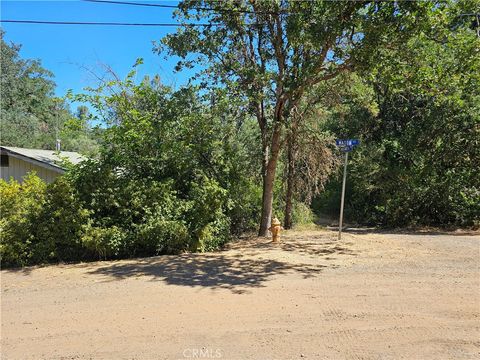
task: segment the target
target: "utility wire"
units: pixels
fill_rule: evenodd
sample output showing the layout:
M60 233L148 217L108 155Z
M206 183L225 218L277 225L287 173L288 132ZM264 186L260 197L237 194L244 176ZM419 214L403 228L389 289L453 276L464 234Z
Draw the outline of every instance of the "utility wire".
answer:
M168 8L177 9L180 8L176 5L164 5L160 4L142 3L132 2L120 1L100 0L80 0L84 2L100 3L113 4L123 5L142 6L151 7Z
M57 21L23 20L14 20L6 19L8 20L1 19L0 23L13 23L34 24L57 25L83 25L106 26L138 26L161 27L175 27L184 26L201 27L222 26L221 24L207 23L189 23L185 24L175 23L135 23L113 22L84 22L62 21Z
M137 6L156 7L161 8L180 9L179 5L166 5L160 4L142 3L123 1L101 0L80 0L84 2L99 3L111 4L124 5ZM280 10L279 12L271 11L273 12L264 11L266 12L256 12L252 10L230 9L220 8L198 7L194 7L195 10L206 11L212 11L228 13L234 13L257 14L262 14L273 15L284 14L288 13L284 10Z

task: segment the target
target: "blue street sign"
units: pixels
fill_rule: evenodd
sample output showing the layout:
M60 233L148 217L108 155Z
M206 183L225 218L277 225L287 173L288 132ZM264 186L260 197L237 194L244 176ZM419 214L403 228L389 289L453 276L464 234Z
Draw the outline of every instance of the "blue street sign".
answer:
M360 141L357 139L337 139L336 141L336 145L339 146L356 146L360 144Z

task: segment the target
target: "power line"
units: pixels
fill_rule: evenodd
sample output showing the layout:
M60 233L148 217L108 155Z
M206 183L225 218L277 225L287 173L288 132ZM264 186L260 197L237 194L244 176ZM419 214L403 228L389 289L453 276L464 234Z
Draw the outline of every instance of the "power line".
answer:
M132 2L120 1L100 0L80 0L84 2L101 3L112 4L125 5L140 6L151 7L168 8L177 9L180 8L176 5L164 5L160 4L142 3Z
M102 0L80 0L86 2L97 3L114 4L121 5L138 6L153 7L175 9L180 9L179 5L165 5L161 4L141 3L124 1ZM198 7L194 7L195 10L206 11L212 11L228 13L234 13L257 14L262 14L273 15L284 14L288 13L284 10L280 10L279 12L272 11L272 12L267 11L263 12L261 11L257 12L252 10L230 9L220 8Z
M163 27L170 27L187 26L200 27L221 26L221 24L205 23L189 23L185 24L173 23L135 23L113 22L84 22L62 21L57 21L23 20L5 20L1 19L0 23L10 23L33 24L58 25L83 25L106 26L140 26Z

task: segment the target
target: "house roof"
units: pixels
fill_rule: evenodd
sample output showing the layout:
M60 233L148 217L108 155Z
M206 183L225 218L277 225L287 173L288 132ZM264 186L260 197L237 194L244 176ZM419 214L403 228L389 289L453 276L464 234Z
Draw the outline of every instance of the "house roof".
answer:
M85 157L75 152L62 151L58 152L52 150L30 149L6 146L0 146L2 153L6 153L11 156L19 158L23 160L31 162L37 165L47 167L62 173L64 169L61 165L63 160L67 160L74 164L80 163Z

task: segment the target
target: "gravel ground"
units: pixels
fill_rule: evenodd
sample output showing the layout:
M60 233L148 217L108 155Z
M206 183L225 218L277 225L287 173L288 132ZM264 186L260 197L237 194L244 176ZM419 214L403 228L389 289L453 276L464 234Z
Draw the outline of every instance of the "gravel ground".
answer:
M480 237L473 235L391 234L349 233L339 242L332 231L286 231L281 244L272 244L266 239L243 239L231 244L227 250L215 253L157 257L131 260L29 268L1 271L2 359L329 359L480 359Z

